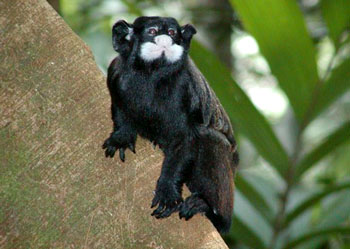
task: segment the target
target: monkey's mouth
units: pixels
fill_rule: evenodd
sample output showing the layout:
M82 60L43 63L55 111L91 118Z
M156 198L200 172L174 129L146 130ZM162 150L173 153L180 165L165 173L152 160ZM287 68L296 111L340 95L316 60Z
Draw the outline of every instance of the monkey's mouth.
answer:
M181 58L184 50L183 47L173 42L172 38L171 38L167 35L159 35L154 38L154 42L146 42L141 45L141 51L140 55L142 59L149 62L163 57L168 61L172 63L175 62Z

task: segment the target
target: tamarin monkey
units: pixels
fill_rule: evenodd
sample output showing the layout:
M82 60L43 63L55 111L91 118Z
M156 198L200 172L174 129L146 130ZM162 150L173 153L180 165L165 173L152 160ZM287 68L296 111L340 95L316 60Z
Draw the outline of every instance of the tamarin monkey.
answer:
M174 18L162 17L147 17L143 16L136 19L133 24L121 21L116 22L112 30L113 34L112 39L114 49L120 54L111 63L108 70L107 84L111 97L111 106L112 118L114 126L113 131L103 145L106 157L113 157L118 149L120 158L124 162L126 148L134 152L137 134L149 140L163 151L165 156L152 203L150 208L155 208L152 215L158 218L168 217L175 212L179 212L179 217L187 220L197 213L204 213L211 221L219 232L227 232L231 224L233 209L234 176L238 162L238 155L231 125L228 117L218 99L202 74L189 57L190 42L192 37L196 33L196 29L190 24L180 26ZM182 189L183 184L187 185L192 194L183 201L182 194Z

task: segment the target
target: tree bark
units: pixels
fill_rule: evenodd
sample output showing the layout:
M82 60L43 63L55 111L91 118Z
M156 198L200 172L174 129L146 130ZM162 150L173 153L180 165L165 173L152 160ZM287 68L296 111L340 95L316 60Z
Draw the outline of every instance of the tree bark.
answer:
M7 1L0 0L0 176L0 248L227 248L222 239L207 219L198 215L188 222L178 219L177 214L165 220L157 220L150 216L150 205L163 158L160 151L152 149L149 143L139 138L136 149L138 154L126 153L126 163L120 163L119 159L105 159L101 145L112 129L112 122L110 118L110 100L105 82L105 78L96 65L90 50L72 31L49 5L46 1L11 0Z

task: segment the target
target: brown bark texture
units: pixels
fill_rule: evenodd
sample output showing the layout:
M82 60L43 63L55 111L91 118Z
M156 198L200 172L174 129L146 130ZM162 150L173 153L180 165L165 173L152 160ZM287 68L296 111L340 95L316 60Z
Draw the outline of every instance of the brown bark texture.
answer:
M106 159L100 146L113 127L110 117L110 101L105 82L105 78L96 65L90 49L79 39L45 0L0 0L0 248L178 248L227 248L221 237L206 218L198 215L188 222L178 219L177 214L165 220L157 220L151 216L150 204L163 159L161 152L153 149L149 143L139 138L136 148L137 154L126 152L126 163L121 163L119 159Z

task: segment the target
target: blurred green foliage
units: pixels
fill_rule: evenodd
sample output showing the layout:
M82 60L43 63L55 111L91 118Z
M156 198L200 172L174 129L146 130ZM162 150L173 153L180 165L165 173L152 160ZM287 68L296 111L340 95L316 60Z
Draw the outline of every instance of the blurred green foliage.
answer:
M106 0L61 0L61 13L70 26L90 45L101 69L105 71L110 60L116 55L111 46L111 27L116 20L125 19L131 22L139 15L153 15L174 16L182 24L190 22L198 11L203 10L199 24L199 39L193 42L190 55L208 80L223 104L232 121L239 139L241 158L241 164L236 180L237 186L233 227L225 238L230 248L302 248L319 249L323 248L340 249L350 248L350 54L350 0L344 0L232 0L227 2L232 5L232 33L227 33L227 38L232 39L232 46L222 48L216 43L215 47L210 46L211 37L215 35L215 25L207 25L214 16L220 21L220 11L210 11L207 6L215 6L216 1L206 1ZM257 89L258 94L262 86L271 89L287 102L287 107L278 115L268 115L265 108L256 104L256 97L262 98L264 102L274 101L270 95L250 95L250 89ZM231 48L246 36L258 45L259 50L254 53L242 51L238 54ZM230 53L232 61L228 62L216 55L219 49Z

